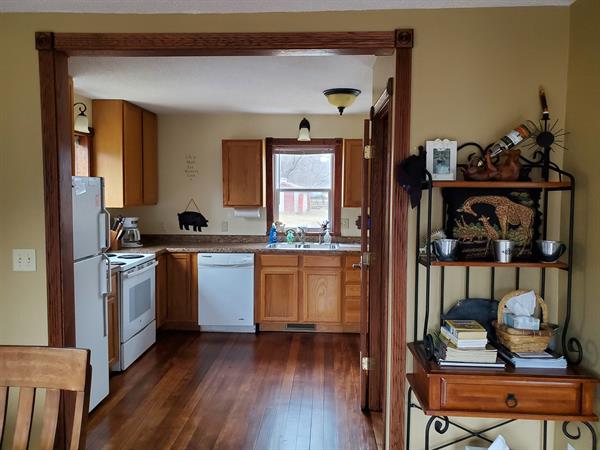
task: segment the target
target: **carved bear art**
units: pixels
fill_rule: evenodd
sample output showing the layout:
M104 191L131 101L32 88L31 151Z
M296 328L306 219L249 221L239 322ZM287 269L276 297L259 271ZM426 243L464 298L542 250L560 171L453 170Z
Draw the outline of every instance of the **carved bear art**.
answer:
M201 213L192 211L185 211L178 214L179 226L182 231L185 228L187 231L191 225L193 227L193 231L197 231L201 232L203 227L208 227L208 221Z

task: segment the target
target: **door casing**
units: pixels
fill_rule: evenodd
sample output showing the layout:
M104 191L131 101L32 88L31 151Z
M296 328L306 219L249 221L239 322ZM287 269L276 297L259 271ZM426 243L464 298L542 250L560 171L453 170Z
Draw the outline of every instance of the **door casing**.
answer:
M384 277L391 276L392 308L392 322L399 320L392 328L391 368L393 380L390 404L385 406L391 408L390 437L389 449L402 449L404 405L405 349L406 268L407 246L406 226L408 202L406 195L394 181L397 163L409 155L411 65L413 41L413 29L400 29L387 32L239 33L68 33L36 32L35 38L39 67L44 185L48 317L48 341L50 346L71 347L75 344L73 253L72 242L71 167L72 112L69 98L68 57L76 55L99 56L213 56L369 54L376 55L389 55L396 51L396 86L394 97L393 145L389 178L393 201L390 236L392 248L391 271L385 270ZM57 434L57 446L68 447L67 438L75 400L67 396L63 399Z

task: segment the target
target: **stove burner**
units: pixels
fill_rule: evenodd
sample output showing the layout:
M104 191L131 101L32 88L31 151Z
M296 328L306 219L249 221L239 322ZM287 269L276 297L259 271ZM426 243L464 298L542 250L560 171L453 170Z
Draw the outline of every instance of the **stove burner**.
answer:
M137 259L142 258L145 256L140 254L134 254L136 255L130 254L132 255L124 255L118 256L118 258L123 259Z

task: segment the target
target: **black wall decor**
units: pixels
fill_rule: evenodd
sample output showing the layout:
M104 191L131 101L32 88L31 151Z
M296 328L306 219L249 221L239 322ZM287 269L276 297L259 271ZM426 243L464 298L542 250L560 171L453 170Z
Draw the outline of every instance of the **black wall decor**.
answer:
M208 221L200 212L196 202L191 198L186 208L183 212L177 214L178 218L179 226L180 230L190 230L190 225L194 231L202 232L202 227L208 227ZM188 211L189 207L193 204L197 211Z
M539 210L541 189L459 189L449 188L442 191L443 198L447 208L445 230L447 236L460 240L461 260L493 260L493 240L508 239L515 241L514 260L527 260L532 258L533 243L539 238L539 230L541 222L541 214Z

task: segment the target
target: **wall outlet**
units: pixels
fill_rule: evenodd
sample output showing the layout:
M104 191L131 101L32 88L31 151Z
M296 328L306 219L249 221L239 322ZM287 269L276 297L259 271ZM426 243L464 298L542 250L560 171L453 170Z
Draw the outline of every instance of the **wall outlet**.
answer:
M342 218L341 221L341 225L342 229L348 229L349 227L349 219L347 218Z
M36 260L35 249L13 249L13 271L23 271L36 272Z
M228 221L222 221L221 230L223 232L228 232L229 230L229 226Z

